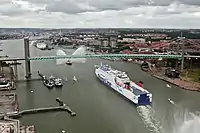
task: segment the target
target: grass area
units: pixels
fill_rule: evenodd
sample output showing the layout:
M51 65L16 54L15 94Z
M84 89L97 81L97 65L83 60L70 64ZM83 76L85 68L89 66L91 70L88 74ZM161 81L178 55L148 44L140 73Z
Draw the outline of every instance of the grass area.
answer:
M190 80L197 82L199 82L200 84L200 69L195 69L191 70L187 70L181 74L181 77L183 77Z

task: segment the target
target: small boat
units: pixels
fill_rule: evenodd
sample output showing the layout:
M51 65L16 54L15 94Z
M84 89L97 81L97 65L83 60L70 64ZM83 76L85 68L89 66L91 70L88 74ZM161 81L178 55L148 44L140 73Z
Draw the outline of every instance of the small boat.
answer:
M77 79L74 75L73 80L75 82L77 82Z
M48 78L53 81L55 85L55 87L62 87L63 86L62 81L62 79L61 78L57 78L52 75Z
M172 87L168 84L167 83L166 87L170 88Z
M48 88L53 88L54 86L57 87L62 87L63 86L62 79L61 78L57 78L52 75L49 77L44 76L43 74L39 73L39 72L38 70L38 75L42 78L44 85Z
M168 97L168 101L172 104L174 105L175 104L174 101L169 98Z
M50 80L55 81L56 78L52 75L49 77Z
M45 79L44 81L43 79L43 84L48 88L53 88L55 84L54 85L54 81L50 79Z
M62 79L60 78L55 78L54 81L56 87L62 87L63 86Z
M100 65L94 65L94 66L96 70L99 66Z
M72 63L69 59L66 63L68 65L72 65Z
M55 76L54 78L52 75L48 78L42 74L38 71L38 75L42 78L43 82L44 85L48 88L53 88L55 86L54 81Z

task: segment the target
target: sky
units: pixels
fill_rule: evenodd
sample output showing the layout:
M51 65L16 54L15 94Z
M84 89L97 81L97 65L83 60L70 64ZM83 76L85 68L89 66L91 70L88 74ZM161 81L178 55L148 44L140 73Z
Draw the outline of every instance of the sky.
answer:
M191 28L200 28L200 0L0 0L0 28L64 28L182 28L186 29Z

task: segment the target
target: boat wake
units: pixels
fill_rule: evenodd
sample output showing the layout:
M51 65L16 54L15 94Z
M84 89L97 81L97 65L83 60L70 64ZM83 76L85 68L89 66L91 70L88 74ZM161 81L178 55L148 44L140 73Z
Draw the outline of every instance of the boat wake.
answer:
M145 125L148 129L149 130L155 133L199 133L200 129L200 112L195 112L197 113L191 112L189 112L189 111L182 108L175 108L175 113L174 111L170 111L172 115L173 116L168 116L167 125L163 125L157 120L156 119L154 114L156 114L151 106L138 106L137 109L137 111L139 115L143 121Z
M192 113L186 110L185 112L182 112L178 111L180 112L176 111L178 112L174 115L174 123L172 127L173 130L172 133L199 133L200 129L200 114L198 113Z
M158 133L160 133L164 131L162 126L160 122L157 120L156 119L154 113L155 115L155 112L151 106L138 106L136 109L138 113L145 125L148 129L148 130Z
M56 62L57 65L64 64L66 64L67 61L69 61L73 63L85 63L86 62L86 58L69 58L65 59L57 59ZM86 55L86 47L85 46L81 46L71 55L78 55L83 56L81 55ZM59 56L66 56L67 55L64 51L59 49L59 51L58 49L56 55Z

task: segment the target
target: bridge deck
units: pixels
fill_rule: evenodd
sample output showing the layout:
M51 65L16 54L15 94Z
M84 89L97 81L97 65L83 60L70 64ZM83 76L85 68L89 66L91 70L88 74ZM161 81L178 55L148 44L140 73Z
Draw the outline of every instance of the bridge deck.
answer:
M139 58L143 59L152 58L158 58L175 59L181 59L182 57L182 55L160 55L144 54L103 54L99 55L74 55L58 56L48 56L36 57L32 57L28 59L31 60L53 60L58 59L75 58L101 58L105 57L114 58ZM8 58L0 58L0 61L10 61L25 60L25 58L14 58L10 57ZM183 56L186 58L200 58L200 56L188 55Z

